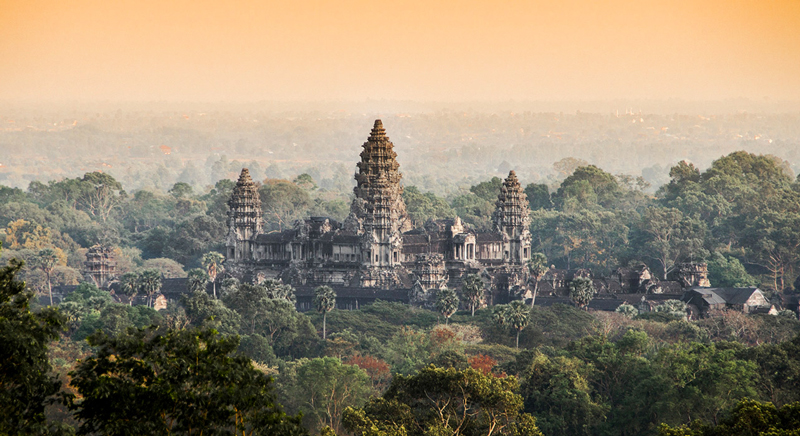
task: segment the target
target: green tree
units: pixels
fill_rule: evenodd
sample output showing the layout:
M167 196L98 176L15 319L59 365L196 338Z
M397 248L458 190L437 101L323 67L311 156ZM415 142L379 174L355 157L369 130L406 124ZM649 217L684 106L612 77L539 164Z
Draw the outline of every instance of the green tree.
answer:
M580 277L575 277L570 283L569 288L570 290L569 297L572 302L579 307L585 309L594 297L596 293L592 280L588 278Z
M25 283L15 279L23 266L22 262L12 259L9 264L0 268L0 345L0 434L37 434L45 432L47 425L45 417L45 404L59 392L61 384L52 373L47 354L48 344L58 338L64 324L64 319L55 308L49 307L37 312L30 311L30 303L33 296L25 287Z
M186 316L190 324L197 327L210 328L214 328L224 335L234 335L240 332L241 316L236 312L226 307L222 301L213 298L204 290L200 291L195 291L190 294L185 294L181 296L181 303L184 308Z
M119 283L119 292L127 297L131 306L133 300L139 291L140 287L139 279L139 275L135 272L127 272L121 276Z
M503 181L497 177L493 177L491 180L480 183L471 187L470 186L470 191L482 199L488 201L493 202L497 200Z
M70 406L81 423L79 432L86 434L96 433L110 435L163 434L198 435L206 433L219 434L278 434L297 435L306 434L299 423L299 417L289 417L283 412L274 395L270 377L254 369L248 358L234 354L238 346L238 337L223 338L213 330L189 330L160 332L153 328L132 330L117 338L95 333L88 342L97 349L96 355L84 361L69 375L81 399L71 398Z
M45 274L48 288L48 293L51 307L53 304L51 275L55 266L59 263L59 258L55 250L48 248L40 249L34 258L33 264Z
M416 186L405 186L402 196L407 208L407 212L414 222L420 225L431 219L436 219L449 218L454 216L454 212L445 199L438 197L433 193L430 192L422 194Z
M79 193L77 197L77 203L91 215L99 218L106 222L113 210L119 207L126 196L121 184L108 174L100 172L86 173L80 180Z
M638 315L638 309L632 305L626 303L622 303L614 312L619 313L628 318L632 318Z
M187 287L189 292L195 292L199 291L206 292L207 286L209 279L206 270L199 268L194 268L189 271L187 275Z
M187 198L191 196L193 191L192 186L187 183L183 182L176 182L168 192L175 198Z
M330 286L319 286L314 291L314 303L317 311L323 315L323 340L327 338L326 331L326 323L327 313L335 308L336 300L336 293Z
M521 375L522 381L521 393L524 399L525 411L534 415L544 434L553 435L594 435L593 429L604 419L604 408L592 398L592 390L589 382L590 366L578 358L559 356L551 358L535 351L532 359Z
M274 179L266 179L259 188L259 193L265 220L270 227L277 230L281 230L290 225L294 220L302 218L308 209L312 204L311 199L307 191L293 183L286 180Z
M484 295L484 284L479 275L475 274L470 274L463 280L462 292L467 303L471 311L471 316L474 316L475 310L481 305Z
M458 310L459 300L455 291L448 288L442 288L437 291L436 296L436 301L435 305L440 314L445 317L447 323L452 315Z
M533 286L533 292L531 302L531 308L533 308L535 304L535 300L538 292L538 286L539 282L549 270L547 258L543 253L533 253L527 264L528 269Z
M374 398L361 409L347 408L343 415L343 425L346 430L360 436L417 436L440 435L476 436L480 435L517 436L542 436L533 417L522 412L522 398L517 392L519 385L516 378L512 376L501 378L484 374L474 369L438 368L432 365L409 377L397 375L382 398Z
M299 409L304 415L314 420L314 426L319 429L327 426L335 430L338 434L342 434L341 418L345 409L349 407L361 407L369 397L371 390L369 377L367 373L358 366L343 364L340 359L332 357L323 357L309 360L301 359L295 369L296 375L289 389L292 397L299 400Z
M744 287L757 285L757 280L749 274L741 263L737 258L730 256L726 256L717 251L713 253L708 262L709 280L714 287Z
M663 423L659 429L659 436L795 436L800 428L800 401L777 408L772 403L743 398L732 410L729 416L724 418L716 425L695 421L689 426L671 427Z
M277 280L269 279L261 282L259 285L265 289L267 298L279 300L284 300L292 305L296 304L295 290L290 284L284 284Z
M546 209L551 209L553 205L547 184L540 184L530 183L525 188L525 193L531 209L533 210Z
M161 275L160 271L153 269L144 269L139 276L139 284L142 291L148 298L148 307L152 307L152 297L160 291L162 283Z
M666 313L673 316L683 319L687 318L686 308L687 304L679 300L674 299L670 299L665 301L661 304L655 307L654 311L658 313Z
M216 277L224 271L223 262L225 258L220 252L212 251L203 255L201 263L206 270L209 280L212 284L214 298L217 298L216 289Z
M704 234L703 224L698 221L687 217L679 210L674 208L662 208L653 207L646 209L637 228L639 239L636 244L644 250L643 257L649 257L657 261L662 270L662 279L666 280L668 275L682 259L687 257L702 258L708 253L703 250Z
M530 309L522 301L513 301L505 307L503 316L505 325L506 325L515 331L516 335L515 347L519 349L519 338L521 331L527 327L530 317Z

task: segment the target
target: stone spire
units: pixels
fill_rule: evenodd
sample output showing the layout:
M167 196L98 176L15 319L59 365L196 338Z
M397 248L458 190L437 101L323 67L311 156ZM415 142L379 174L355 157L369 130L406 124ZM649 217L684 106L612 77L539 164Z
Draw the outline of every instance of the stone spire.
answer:
M252 243L257 235L262 232L263 226L261 204L257 186L252 180L248 168L243 168L229 200L228 223L230 230L229 238L227 244L229 248L228 258L232 258L230 248L234 245L236 249L235 258L248 257L252 248ZM242 240L248 243L241 244Z
M514 171L512 170L502 184L498 198L495 204L496 208L493 214L493 223L496 231L505 233L508 237L513 238L521 236L528 228L530 223L529 212L529 208L526 196L518 180Z
M370 264L393 265L399 255L400 233L411 229L411 225L402 196L403 189L400 185L401 175L392 143L386 135L382 122L379 118L375 123L360 155L361 160L357 165L358 170L355 176L358 185L354 188L355 198L351 207L351 213L361 224L361 231L371 235L372 244L378 244L366 248L371 252L369 258Z

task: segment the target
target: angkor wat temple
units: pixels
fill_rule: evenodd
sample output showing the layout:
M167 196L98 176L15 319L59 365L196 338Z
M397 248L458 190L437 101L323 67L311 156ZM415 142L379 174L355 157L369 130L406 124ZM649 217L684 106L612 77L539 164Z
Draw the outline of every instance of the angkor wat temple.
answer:
M229 232L226 242L228 272L243 280L279 279L296 287L299 307L310 305L313 288L320 285L331 285L337 292L340 307L353 307L379 299L425 305L430 302L432 291L443 287L460 288L463 278L470 274L480 274L489 289L488 304L504 303L523 292L527 282L526 263L530 256L529 208L525 194L513 170L506 178L499 193L492 219L493 231L474 231L459 218L429 221L421 228L413 228L402 197L401 175L392 143L387 136L380 120L376 120L362 151L355 176L357 182L348 217L341 223L326 217L313 217L295 222L292 230L264 233L261 204L256 184L252 181L247 169L243 169L229 202Z

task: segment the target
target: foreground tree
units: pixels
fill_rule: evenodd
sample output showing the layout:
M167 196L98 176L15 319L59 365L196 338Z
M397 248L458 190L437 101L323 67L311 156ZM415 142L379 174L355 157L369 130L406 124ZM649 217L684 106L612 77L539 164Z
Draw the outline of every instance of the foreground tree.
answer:
M533 283L533 292L531 302L531 308L534 307L538 289L538 284L548 271L547 258L543 253L533 253L527 264L531 280Z
M203 255L201 262L206 271L209 280L212 284L213 294L214 298L217 298L216 289L216 279L218 275L224 271L223 262L225 258L220 252L212 251Z
M411 376L397 375L382 398L374 398L361 409L347 408L342 416L345 429L359 436L408 436L447 435L470 436L487 435L542 436L531 414L521 413L522 399L516 392L519 387L516 377L499 378L492 375L485 375L474 369L438 368L432 365Z
M29 304L34 295L26 289L24 282L17 281L16 277L23 265L21 261L14 260L0 269L0 324L1 342L0 351L0 434L38 434L46 431L45 405L60 389L60 382L52 375L47 353L48 342L58 339L64 321L55 308L49 307L39 312L31 312Z
M319 286L314 291L314 303L318 312L323 314L323 339L326 339L326 321L327 313L335 308L336 293L330 286Z
M464 296L471 311L471 316L474 316L475 310L480 306L484 293L484 284L479 275L475 274L469 274L464 280L462 290Z
M89 343L97 349L97 354L81 363L70 375L80 397L69 397L70 407L81 422L79 432L83 434L125 435L152 434L199 435L203 434L238 435L297 435L308 434L300 425L300 418L286 416L273 394L272 379L254 368L248 358L234 354L238 346L238 337L222 337L213 330L190 330L159 332L154 328L133 330L116 338L97 333L89 337Z
M436 303L435 303L437 310L446 318L446 324L448 323L449 319L458 309L459 300L455 291L448 288L441 288L436 295Z
M800 433L800 401L785 405L779 409L769 402L764 403L749 399L744 399L733 408L729 417L722 419L716 426L695 421L689 426L671 427L663 423L659 430L659 436L776 436L792 436Z

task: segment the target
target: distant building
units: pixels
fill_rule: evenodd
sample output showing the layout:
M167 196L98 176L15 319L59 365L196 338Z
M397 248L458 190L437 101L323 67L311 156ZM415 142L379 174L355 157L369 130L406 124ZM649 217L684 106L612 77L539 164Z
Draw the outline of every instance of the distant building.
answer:
M747 314L758 313L770 313L774 311L774 307L758 288L754 287L742 288L711 288L695 287L686 291L681 299L688 305L693 318L697 318L707 316L709 312L715 310L730 309L740 311Z
M513 170L503 182L492 217L493 229L488 232L474 231L459 218L431 221L414 230L402 197L401 175L392 143L386 135L381 121L377 119L361 153L361 160L357 165L355 195L347 219L342 223L326 217L313 217L295 222L293 228L279 232L264 233L260 198L247 169L243 169L229 202L229 233L226 241L228 272L245 281L257 276L279 279L296 287L299 307L311 298L311 288L327 284L338 290L337 302L351 307L379 298L421 302L429 300L431 291L444 287L459 288L466 274L481 274L492 293L492 302L505 302L516 297L509 293L525 286L527 281L526 263L530 257L529 209L526 197Z
M110 282L116 278L116 257L113 247L102 245L95 245L87 250L83 271L84 279L102 288L106 287Z

